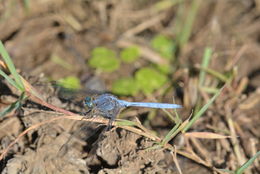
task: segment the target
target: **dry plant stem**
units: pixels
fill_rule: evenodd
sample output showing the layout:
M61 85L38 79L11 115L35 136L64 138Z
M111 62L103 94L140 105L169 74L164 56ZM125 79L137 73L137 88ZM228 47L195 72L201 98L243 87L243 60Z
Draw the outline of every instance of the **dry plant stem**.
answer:
M55 106L48 103L41 99L37 97L32 95L29 93L30 99L35 102L42 105L47 107L55 111L68 115L72 116L76 116L78 115L71 112Z
M224 172L214 167L210 164L205 161L204 161L197 156L193 154L190 153L190 152L178 150L177 151L176 150L177 154L181 155L189 159L194 161L195 162L200 164L204 166L212 169L218 173L222 174L226 174L226 172Z
M154 63L159 64L168 64L168 61L167 60L162 58L159 54L153 51L147 47L135 43L125 39L122 39L118 41L117 44L118 47L125 48L129 47L134 46L138 47L140 49L140 53L142 57L143 56L146 59Z
M238 162L241 166L245 161L245 160L242 155L240 149L242 149L239 144L239 141L238 141L236 132L234 127L234 123L232 119L231 118L227 118L229 119L227 120L228 124L231 134L231 141L233 145L234 151L237 157L238 161Z
M64 14L66 13L60 15L63 20L68 24L75 30L79 32L80 31L84 28L83 27L79 21L74 16L70 14Z
M231 61L227 63L227 64L224 69L227 71L231 70L231 68L235 66L246 50L248 46L246 45L245 45L241 47L233 59L231 59Z
M32 101L33 101L37 103L47 107L54 110L55 111L62 113L64 113L66 115L77 115L71 112L55 106L48 103L41 98L41 96L34 87L21 76L20 76L22 80L23 84L24 85L26 89L26 93Z
M249 79L247 77L243 77L239 83L237 88L236 88L235 92L237 95L241 95L242 93L246 88L249 82Z
M7 70L8 70L7 65L5 64L6 63L0 60L0 68L3 70L8 72L9 73Z
M189 132L184 134L186 138L187 137L193 138L208 139L222 139L231 138L231 136L227 136L223 135L210 132Z
M161 140L160 138L155 136L156 135L151 134L148 132L144 132L139 129L129 126L116 126L127 130L128 130L137 134L141 135L150 139L154 141L160 142Z
M182 173L177 157L176 148L174 145L174 151L171 151L171 154L174 162L179 173L182 174Z
M207 148L203 148L200 142L195 138L190 138L191 141L194 146L202 158L208 163L212 165L212 162L209 157L210 152L205 149Z
M191 148L191 145L189 148L191 149L187 151L181 150L179 150L175 148L172 145L168 144L167 144L163 147L166 149L168 149L175 152L179 155L183 156L195 162L196 163L200 164L206 167L211 169L220 174L226 174L226 173L218 169L213 166L208 162L203 160L198 156L195 154ZM187 144L189 144L188 142Z
M126 31L123 35L123 37L131 37L145 30L150 27L154 26L155 25L165 18L166 14L167 13L164 13L157 15L153 17L149 18L149 20L145 21L142 23Z
M251 151L251 156L252 156L257 153L257 141L255 139L251 138L250 139L250 145L252 150ZM258 169L260 166L259 165L259 161L257 157L254 162L254 164Z
M260 98L259 97L255 97L257 98L254 98L249 101L245 103L241 103L239 106L240 109L244 110L248 110L254 107L257 107L254 105L257 105L260 100Z
M240 150L242 149L239 144L238 138L234 125L234 123L231 116L232 115L231 110L232 106L235 101L231 99L231 100L228 101L225 107L226 113L226 117L229 129L230 129L231 136L231 140L233 147L235 153L239 164L242 165L246 162L246 160L244 156L243 155Z
M156 136L148 129L143 126L140 121L136 116L135 118L138 126L142 131L143 129L143 133L144 131L148 136L149 134L149 138L153 140L157 140L155 141L159 142L162 140Z

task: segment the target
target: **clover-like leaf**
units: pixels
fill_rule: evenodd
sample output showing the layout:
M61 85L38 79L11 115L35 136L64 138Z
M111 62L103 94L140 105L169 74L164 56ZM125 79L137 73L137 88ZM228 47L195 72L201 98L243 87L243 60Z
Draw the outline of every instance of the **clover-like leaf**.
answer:
M138 47L132 46L134 47L129 47L124 49L120 52L120 56L124 62L129 63L131 63L138 59L140 55L140 52Z
M166 64L160 65L162 64L156 64L156 68L161 72L165 74L169 74L173 71L172 70L171 64Z
M138 91L138 87L135 82L135 79L131 78L121 78L123 79L119 79L113 82L112 88L112 92L116 94L123 95L130 95L134 96Z
M108 72L112 72L118 69L120 65L120 61L116 58L116 55L114 51L106 48L104 47L96 47L92 52L92 56L89 61L89 65L94 68L100 69L100 70Z
M63 87L65 88L72 89L80 89L81 87L80 81L77 77L71 76L69 76L58 80L58 84Z
M159 52L161 56L167 59L172 59L173 57L173 53L175 46L174 42L165 36L161 35L158 35L156 36L152 39L151 44L153 48L154 49L158 52Z
M155 90L160 88L167 80L167 76L159 72L152 68L143 68L139 70L138 70L135 75L136 82L140 90L142 90L145 94L149 95L150 94Z

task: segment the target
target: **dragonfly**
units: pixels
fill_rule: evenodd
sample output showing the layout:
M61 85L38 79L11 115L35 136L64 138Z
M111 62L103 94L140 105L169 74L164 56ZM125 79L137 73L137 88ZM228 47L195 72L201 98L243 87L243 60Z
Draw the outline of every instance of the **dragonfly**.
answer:
M62 159L69 160L70 158L69 152L74 142L77 142L77 140L81 140L79 141L87 143L84 145L85 149L89 149L89 151L95 149L94 146L98 147L98 143L102 140L104 134L103 133L111 129L113 123L116 118L121 111L126 108L131 107L143 107L147 108L168 109L175 109L182 108L182 106L177 104L163 103L138 102L130 102L125 100L121 100L114 95L107 93L99 94L85 97L83 101L86 111L83 115L82 120L86 117L90 117L101 116L109 120L108 124L105 129L102 130L103 126L98 126L93 123L89 122L85 122L80 123L79 129L72 133L65 143L60 147L56 154L58 161ZM58 170L62 170L63 168L62 164L57 163Z
M99 115L109 119L109 122L108 127L110 128L117 115L119 114L122 109L129 107L144 107L148 108L169 109L173 109L182 108L182 106L177 104L164 103L160 103L140 102L130 102L123 100L118 99L117 97L111 94L109 94L105 93L97 96L91 97L86 97L84 103L87 108L88 108L88 112L92 112L92 116Z

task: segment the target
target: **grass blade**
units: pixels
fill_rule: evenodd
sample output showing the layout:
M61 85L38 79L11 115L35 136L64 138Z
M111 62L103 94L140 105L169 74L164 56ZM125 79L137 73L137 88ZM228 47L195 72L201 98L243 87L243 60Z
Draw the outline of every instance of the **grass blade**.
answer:
M179 123L175 125L168 133L162 141L161 144L163 146L169 142L174 136L176 136L179 131L177 131L180 125L180 123Z
M255 155L246 162L238 169L235 171L235 174L242 174L246 168L248 168L251 164L252 166L252 164L256 158L260 156L260 151L258 151Z
M21 107L22 103L23 100L26 99L25 93L22 93L22 94L17 101L16 101L10 105L2 111L0 113L0 117L4 116L9 113L12 112L12 111L17 109Z
M218 89L213 87L200 87L201 90L206 92L210 94L216 94L218 91Z
M26 10L29 11L30 7L30 0L23 0L23 3Z
M210 100L210 101L201 108L189 122L185 127L183 130L183 133L187 131L195 122L196 121L201 117L204 112L208 109L211 104L212 106L212 104L219 95L225 86L225 84Z
M231 79L222 74L212 69L203 67L197 67L200 69L214 76L220 80L224 82L227 82Z
M16 84L16 87L22 91L24 91L24 87L19 75L16 70L14 65L10 57L3 44L1 40L0 41L0 53L6 64L9 70L13 76L15 80Z
M4 72L0 69L0 75L4 77L10 84L19 90L22 90L21 86L18 84Z
M192 29L193 24L196 18L197 14L201 1L202 0L193 0L191 4L191 9L190 7L189 12L186 19L185 18L185 23L184 23L180 34L178 38L179 43L180 47L181 47L186 44L190 37Z
M117 126L136 126L137 125L136 122L131 121L127 120L117 120L116 123Z
M208 47L206 47L204 51L203 61L202 62L202 66L203 68L207 68L209 64L211 57L212 53L212 49ZM204 83L205 79L206 71L205 73L204 69L202 69L200 70L199 79L199 86L202 87Z
M20 106L20 101L18 100L16 101L7 107L2 111L0 113L0 117L4 116L16 109L18 109L21 105Z

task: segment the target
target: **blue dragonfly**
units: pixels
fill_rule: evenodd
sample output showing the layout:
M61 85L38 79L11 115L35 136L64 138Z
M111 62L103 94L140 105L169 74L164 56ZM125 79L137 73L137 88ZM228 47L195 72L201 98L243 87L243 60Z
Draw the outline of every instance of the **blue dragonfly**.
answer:
M85 106L89 110L86 112L86 116L94 117L97 116L101 116L110 120L109 121L107 128L104 130L108 130L111 128L112 124L116 117L120 112L122 110L128 107L143 107L152 108L165 109L169 109L182 108L182 106L177 104L161 103L136 102L130 102L123 100L118 99L117 97L111 94L110 94L104 93L106 94L102 94L91 97L87 96L84 101ZM89 122L90 123L86 123L86 125L82 125L78 131L74 132L67 141L61 148L58 156L62 156L67 152L69 144L73 137L77 136L78 137L84 137L79 139L85 139L91 136L91 135L85 136L87 135L85 135L88 131L84 129L88 129L91 123ZM96 130L92 132L92 135L95 134L98 129L96 129Z
M158 103L138 102L130 102L123 100L118 99L116 96L109 94L102 94L95 97L86 97L84 102L90 113L91 111L93 116L98 115L102 116L109 119L109 123L108 127L111 127L112 122L114 121L116 117L122 109L129 107L143 107L150 108L169 109L182 108L182 106L177 104L162 103Z

